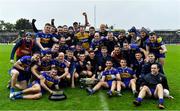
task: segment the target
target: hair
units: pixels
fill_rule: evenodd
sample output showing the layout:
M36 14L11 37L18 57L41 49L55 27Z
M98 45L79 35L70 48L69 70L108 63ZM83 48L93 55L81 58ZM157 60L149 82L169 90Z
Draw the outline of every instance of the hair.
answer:
M115 45L114 48L120 48L120 46L119 45Z
M73 27L71 26L69 26L68 30L72 29L73 31Z
M49 23L46 23L45 26L53 26Z
M155 57L155 54L154 53L150 53L147 55L154 55Z
M33 55L36 54L42 54L38 51L37 51L33 53Z
M74 22L73 25L78 25L78 22Z
M160 69L160 65L158 63L154 63L150 66L155 65L156 65L158 69Z
M58 26L57 28L64 28L62 26Z
M110 62L113 63L112 59L107 59L106 62Z
M94 50L90 50L89 53L94 53Z
M123 61L121 60L126 61L127 64L127 60L125 59L120 59L119 63L120 62Z
M94 29L95 31L95 27L92 26L88 29Z
M49 51L48 51L44 54L47 55L51 55L53 54Z
M69 27L67 25L63 25L63 29L65 27Z
M51 70L56 70L57 71L58 70L57 67L51 67Z
M101 49L107 49L107 47L106 46L102 46Z
M142 54L142 52L141 51L138 51L134 53L137 54L139 53Z

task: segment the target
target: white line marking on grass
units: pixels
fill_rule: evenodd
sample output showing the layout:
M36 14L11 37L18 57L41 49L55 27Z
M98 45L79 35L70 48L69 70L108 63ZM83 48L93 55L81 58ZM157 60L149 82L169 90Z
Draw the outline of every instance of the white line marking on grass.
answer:
M99 96L101 103L101 104L103 108L103 110L109 111L107 110L109 110L108 105L104 96L102 92L99 92Z

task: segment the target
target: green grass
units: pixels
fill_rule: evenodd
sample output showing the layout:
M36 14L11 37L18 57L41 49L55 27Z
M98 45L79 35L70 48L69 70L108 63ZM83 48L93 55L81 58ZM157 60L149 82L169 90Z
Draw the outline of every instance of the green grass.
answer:
M124 91L122 97L118 97L108 98L105 90L100 91L95 94L96 95L91 96L87 96L87 95L86 91L78 88L73 89L69 88L65 88L65 94L66 92L68 98L66 100L62 101L56 101L58 102L50 101L48 99L48 95L43 95L43 97L39 100L18 100L12 101L8 98L9 92L10 91L6 88L7 82L10 78L10 77L7 73L11 66L9 62L10 54L12 47L11 45L0 45L0 110L103 110L107 109L112 110L159 110L156 106L157 102L157 100L153 100L145 99L140 107L134 107L133 103L131 102L135 99L132 95L130 91ZM171 91L171 94L176 98L173 100L165 99L165 105L167 110L179 110L180 108L180 58L179 60L180 54L180 46L176 45L171 45L173 46L167 46L168 50L165 66L165 70L168 80Z

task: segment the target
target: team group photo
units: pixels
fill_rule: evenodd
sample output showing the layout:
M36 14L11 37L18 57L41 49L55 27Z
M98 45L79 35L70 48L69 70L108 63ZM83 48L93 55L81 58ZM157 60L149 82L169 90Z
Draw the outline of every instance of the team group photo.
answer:
M28 1L16 0L12 2L10 0L4 1L0 1L0 16L0 83L0 110L159 110L163 109L168 110L179 110L180 99L179 90L179 86L180 42L180 11L180 0L159 0L155 1L131 0L116 0L112 1L106 0L91 0L85 1L79 0L75 1L47 0Z

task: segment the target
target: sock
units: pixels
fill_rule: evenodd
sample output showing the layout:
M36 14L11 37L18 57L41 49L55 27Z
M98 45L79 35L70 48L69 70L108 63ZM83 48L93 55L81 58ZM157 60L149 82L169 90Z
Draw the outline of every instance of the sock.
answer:
M16 96L23 94L23 92L21 91L17 92L16 91Z
M91 92L92 93L94 93L96 91L92 89Z
M139 102L142 102L142 98L138 97L136 100Z
M10 89L10 93L13 93L14 92L14 88L11 87Z
M112 91L110 90L107 92L112 93Z
M159 104L163 104L164 103L164 99L163 98L159 98Z
M137 91L135 90L134 90L132 91L134 95Z
M19 95L15 96L15 99L23 99L23 96L22 95Z

